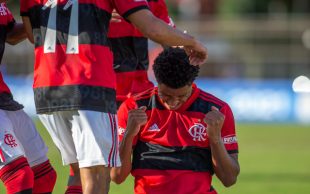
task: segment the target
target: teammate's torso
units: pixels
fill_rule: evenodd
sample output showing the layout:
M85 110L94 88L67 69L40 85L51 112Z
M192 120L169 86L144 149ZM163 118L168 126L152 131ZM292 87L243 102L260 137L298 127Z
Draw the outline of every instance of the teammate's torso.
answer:
M38 113L51 112L61 110L74 110L79 109L100 111L104 112L115 113L116 109L115 98L115 75L112 64L113 60L112 53L108 45L107 32L112 10L116 8L125 18L127 13L131 13L134 8L143 9L146 5L145 1L101 0L37 0L33 1L21 0L21 15L29 17L33 30L35 45L35 52L34 83L35 100Z
M15 22L13 17L11 13L7 8L5 3L0 3L0 65L2 64L1 63L5 47L5 42L8 30L9 30L13 27ZM14 100L10 90L6 83L4 81L1 71L0 72L0 109L13 111L22 109L24 107L18 103Z

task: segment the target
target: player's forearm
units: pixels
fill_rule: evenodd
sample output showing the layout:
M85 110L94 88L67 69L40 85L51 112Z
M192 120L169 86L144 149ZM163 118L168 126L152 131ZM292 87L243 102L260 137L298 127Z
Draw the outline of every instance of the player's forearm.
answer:
M125 135L121 143L120 142L119 152L121 163L121 167L113 168L112 167L111 174L111 178L115 183L120 184L125 181L128 175L130 174L132 165L131 161L132 145L133 138Z
M166 23L152 15L152 13L147 10L142 10L132 14L127 18L144 34L144 35L154 41L159 43L163 45L172 46L181 46L194 47L197 42L193 37L187 34L183 33L183 32L168 25Z
M219 141L215 141L215 142L210 141L210 145L212 152L212 157L214 168L215 173L219 179L220 179L224 186L228 187L232 185L237 181L237 177L240 171L240 167L239 167L237 154L228 154L227 151L224 146L223 142Z
M26 39L27 37L27 35L24 27L23 24L18 23L16 24L15 24L12 30L8 33L6 38L6 42L12 45L18 44L20 42Z
M32 27L29 17L22 17L23 22L25 30L27 34L28 40L32 43L34 43L34 40L32 31Z

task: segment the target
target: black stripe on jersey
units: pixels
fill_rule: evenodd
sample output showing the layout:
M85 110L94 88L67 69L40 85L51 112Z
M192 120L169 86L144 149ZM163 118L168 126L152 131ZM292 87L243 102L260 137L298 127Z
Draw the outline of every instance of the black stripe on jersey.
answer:
M18 102L14 100L12 94L3 92L4 93L0 93L0 109L5 110L11 111L15 111L20 110L24 108L23 105L19 104Z
M91 44L107 46L109 45L107 37L108 26L111 18L111 14L103 9L100 9L93 4L79 4L79 44ZM51 9L42 10L42 6L35 6L30 9L29 13L29 17L32 25L34 38L36 47L44 45L46 30L48 25L49 15ZM57 10L57 40L56 44L67 44L69 30L71 11L71 7L66 10L63 10L64 5L58 5Z
M213 173L211 153L210 149L206 148L201 148L192 146L184 147L170 147L138 141L134 149L133 154L133 169L145 169L168 170L189 170L203 172L207 172Z
M191 105L187 110L187 111L196 112L200 112L205 114L209 112L210 110L211 112L211 107L214 106L220 109L221 107L214 103L206 101L206 100L199 98L197 98Z
M69 85L65 86L59 86L47 87L35 88L34 91L37 113L46 113L58 111L69 110L90 110L116 114L116 93L114 89L101 87L97 86L73 85Z
M227 150L228 154L235 154L240 152L237 150L228 150L228 152Z
M191 105L187 110L187 111L196 112L200 112L205 114L209 112L210 110L211 112L211 107L214 106L219 109L221 109L222 106L218 105L217 103L211 102L206 99L204 99L200 97L198 97Z
M24 190L13 194L32 194L32 189L28 189ZM44 193L43 192L43 194L44 194ZM47 192L47 194L48 194L48 193Z
M157 98L155 94L151 95L150 97L136 100L136 102L138 106L138 107L145 106L147 107L147 110L151 110L155 108L160 110L164 110L166 109L160 102Z
M132 9L131 9L123 14L122 16L125 18L126 18L133 13L143 9L149 9L149 7L144 5L136 7Z
M114 54L114 70L117 72L130 72L140 70L147 70L149 62L148 57L148 42L147 38L143 37L120 37L116 38L109 38L110 44L111 42L111 47Z

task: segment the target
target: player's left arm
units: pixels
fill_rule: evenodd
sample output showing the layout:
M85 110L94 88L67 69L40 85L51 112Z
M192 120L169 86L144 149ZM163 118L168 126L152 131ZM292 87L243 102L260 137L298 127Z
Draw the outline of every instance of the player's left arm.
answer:
M25 16L22 16L22 19L24 26L28 39L31 43L34 43L34 40L32 31L32 27L29 17Z
M233 118L230 108L226 109L227 114L225 115L221 112L215 107L213 106L211 111L207 113L204 119L207 125L207 133L209 138L209 142L212 154L212 159L214 171L216 175L220 180L224 186L228 187L236 183L238 174L239 174L240 170L238 159L238 153L233 153L229 154L224 144L223 135L223 130L227 130L224 128L230 127L234 129L234 125ZM232 143L236 144L235 140L236 140L235 136L232 136ZM228 126L232 124L233 126Z
M27 35L23 24L21 23L14 23L14 24L13 28L9 31L6 38L6 42L12 45L18 44L20 42L26 39L27 37Z

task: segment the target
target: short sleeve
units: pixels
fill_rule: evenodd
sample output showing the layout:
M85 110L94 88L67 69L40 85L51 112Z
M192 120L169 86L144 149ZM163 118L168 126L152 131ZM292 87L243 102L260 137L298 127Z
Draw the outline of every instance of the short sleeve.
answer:
M230 154L234 153L238 153L238 143L236 135L235 124L234 117L230 107L227 105L226 105L222 107L220 111L225 115L225 120L222 128L222 132L221 133L223 142L226 149Z
M135 101L131 98L129 98L121 104L120 108L119 108L117 113L118 121L118 132L119 142L121 142L123 138L127 127L128 113L129 111L133 109L137 106ZM134 145L135 145L137 141L135 137L133 144Z
M149 9L148 7L148 3L144 0L113 0L114 4L115 7L117 11L122 17L126 18L131 14L142 9Z
M30 10L30 8L34 6L34 1L30 0L20 0L20 15L23 16L29 16Z
M150 1L149 4L150 11L158 18L162 20L168 24L169 25L173 27L175 27L175 25L173 21L169 15L168 13L168 9L166 4L164 0L159 0L157 1Z
M1 14L4 19L5 20L1 20L4 22L3 25L6 26L6 30L9 31L12 29L13 29L14 25L15 25L15 21L13 16L9 9L7 7L5 3L1 3L0 6Z

